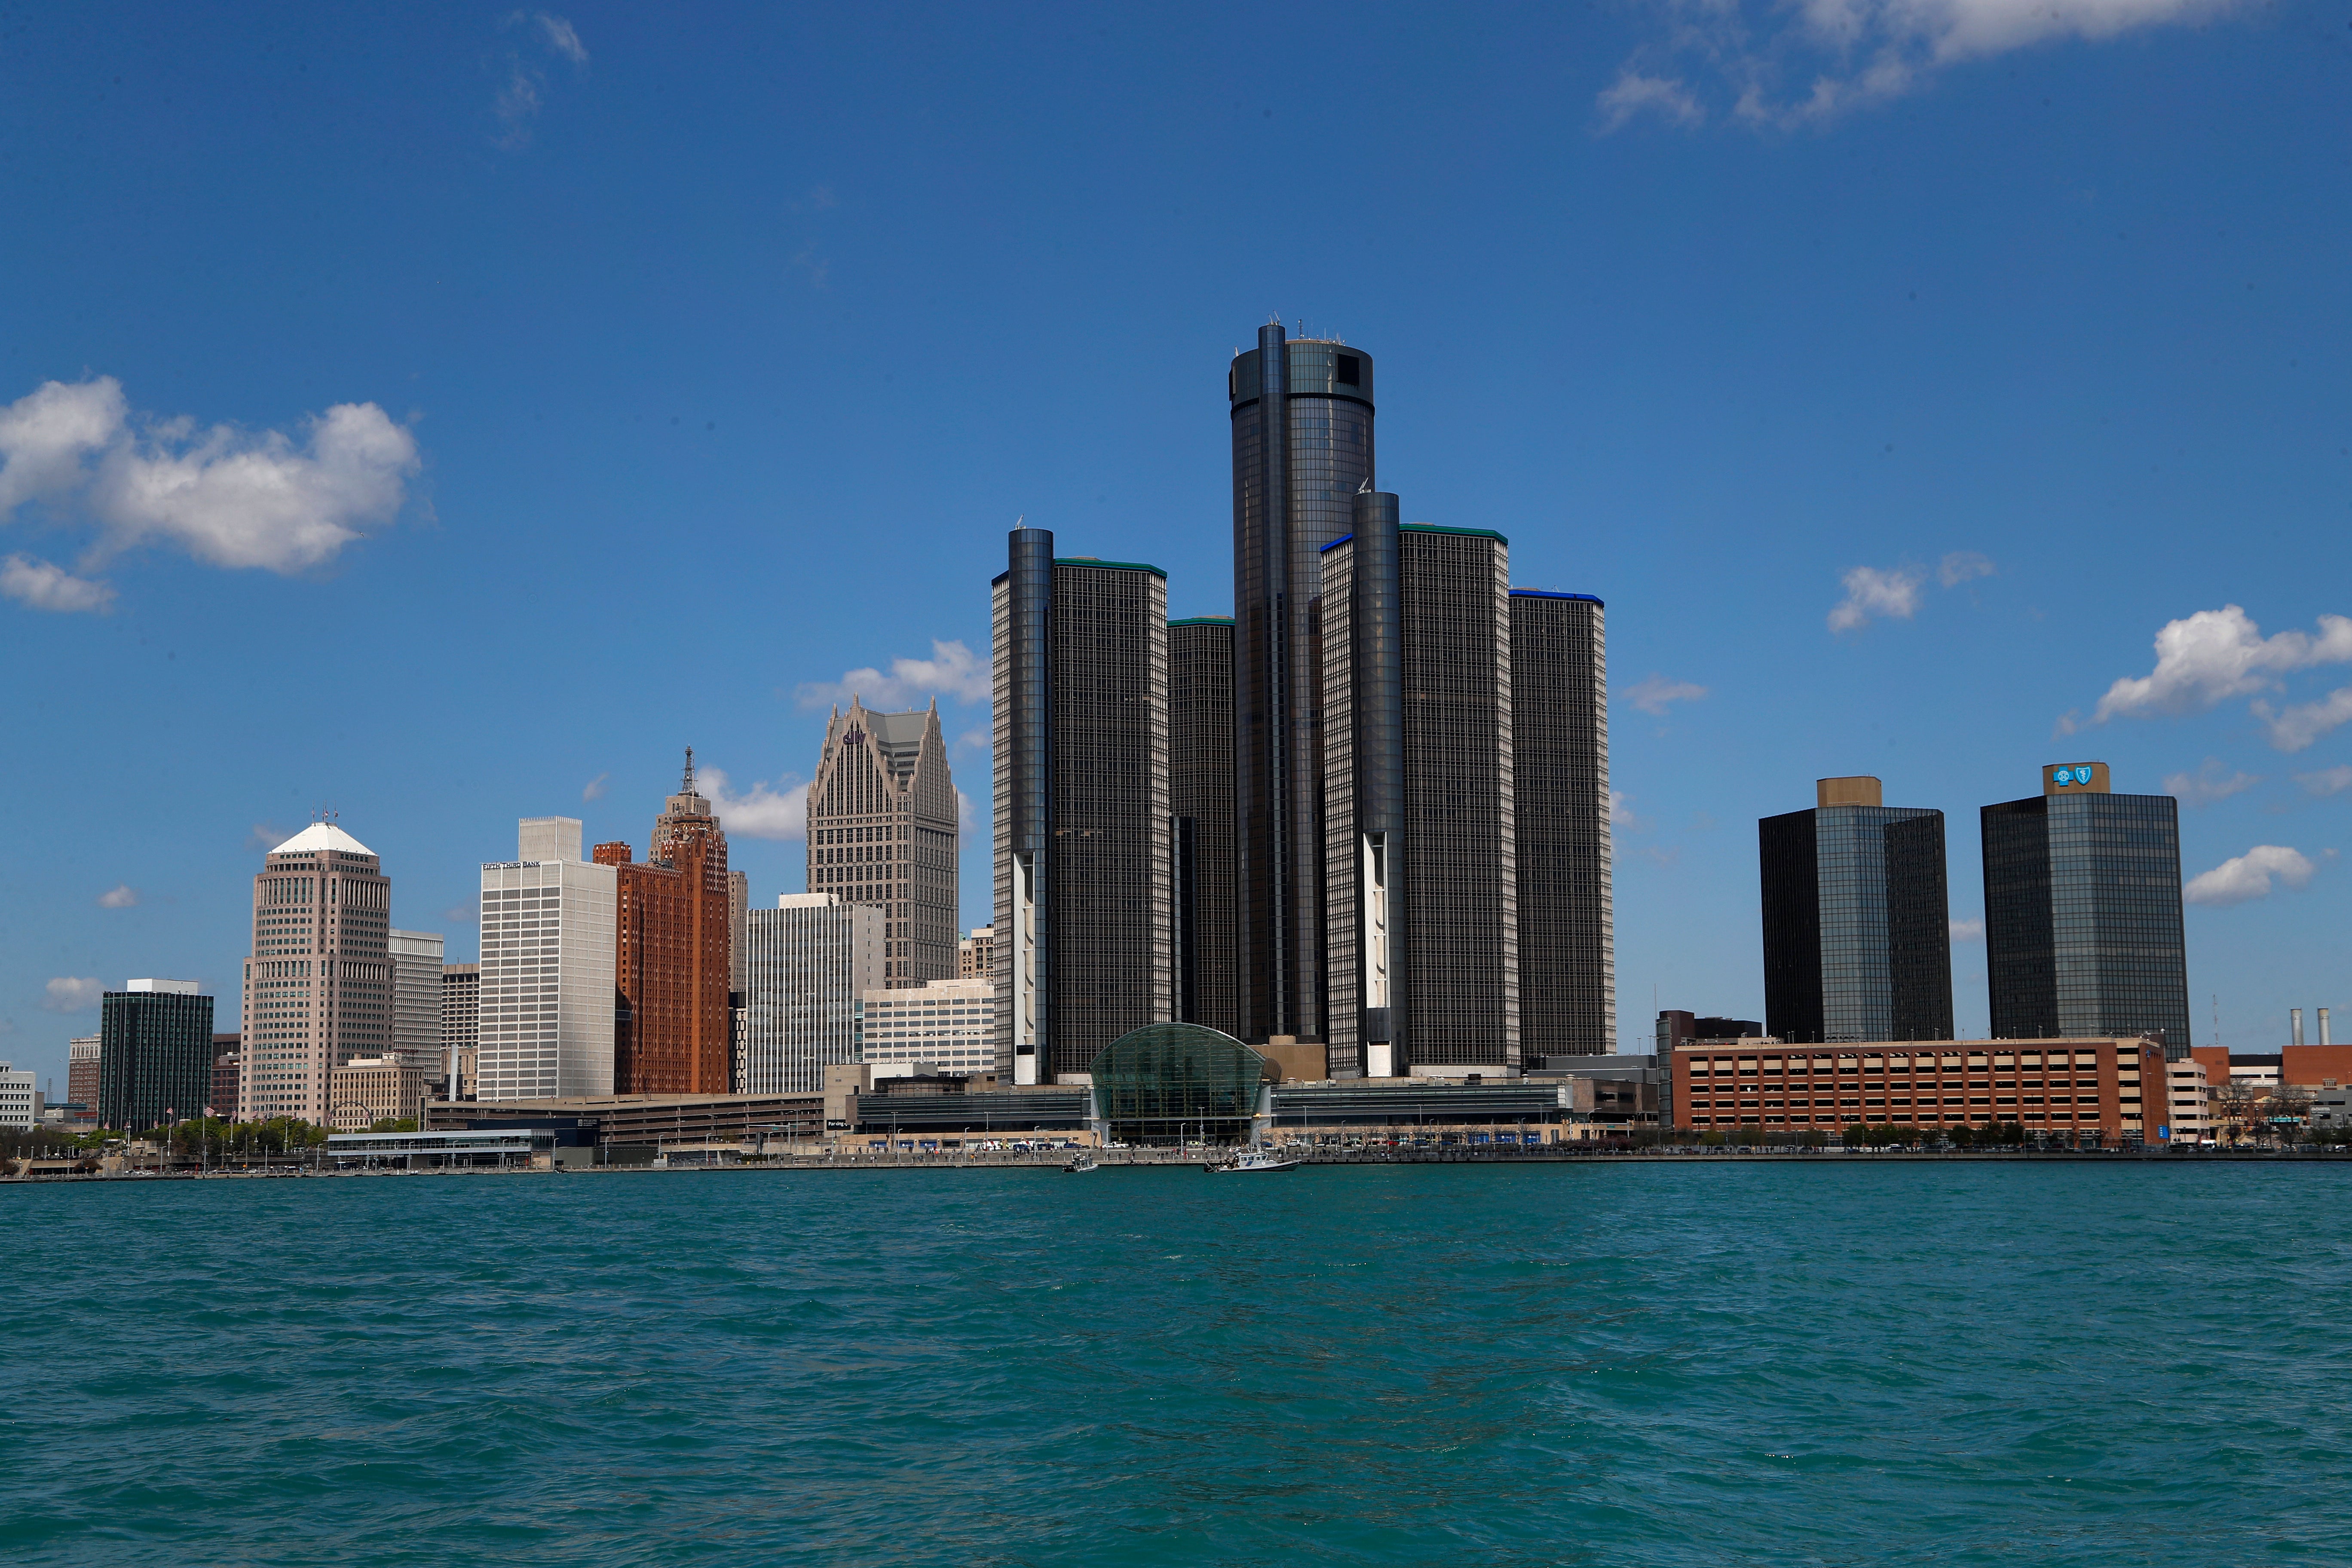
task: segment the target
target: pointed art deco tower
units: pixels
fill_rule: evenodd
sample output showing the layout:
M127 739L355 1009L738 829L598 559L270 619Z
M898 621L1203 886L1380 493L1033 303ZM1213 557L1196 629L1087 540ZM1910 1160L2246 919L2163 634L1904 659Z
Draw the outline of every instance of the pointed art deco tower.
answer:
M727 841L719 819L695 785L693 752L688 747L679 792L669 796L655 825L648 863L634 864L630 846L619 841L594 846L593 859L616 871L614 1093L727 1093L731 1087L731 1016L730 1007L732 927Z
M935 700L928 710L885 713L868 710L854 694L848 710L835 709L807 799L807 891L834 894L846 903L878 906L884 913L883 986L913 987L956 975L959 831L958 802Z

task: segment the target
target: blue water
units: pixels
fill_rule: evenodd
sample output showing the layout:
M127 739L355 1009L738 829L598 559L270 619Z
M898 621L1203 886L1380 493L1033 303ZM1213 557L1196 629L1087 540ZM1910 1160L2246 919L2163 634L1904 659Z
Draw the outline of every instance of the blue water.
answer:
M1667 1564L2352 1563L2352 1283L2344 1224L2352 1170L2310 1166L1810 1163L1325 1169L1235 1181L1192 1171L650 1174L8 1186L0 1194L16 1267L0 1306L0 1563L1211 1563L1252 1562Z

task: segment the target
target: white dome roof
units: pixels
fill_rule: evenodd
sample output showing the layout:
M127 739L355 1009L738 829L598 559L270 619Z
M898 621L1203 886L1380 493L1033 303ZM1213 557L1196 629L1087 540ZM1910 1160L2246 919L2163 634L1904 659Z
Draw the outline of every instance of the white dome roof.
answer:
M331 823L315 822L272 850L272 854L305 853L330 850L372 857L374 852Z

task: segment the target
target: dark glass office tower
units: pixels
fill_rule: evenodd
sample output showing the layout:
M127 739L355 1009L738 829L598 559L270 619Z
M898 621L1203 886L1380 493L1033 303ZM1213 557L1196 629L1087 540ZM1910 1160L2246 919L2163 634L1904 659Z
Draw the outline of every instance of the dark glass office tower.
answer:
M1234 621L1229 617L1196 617L1169 623L1171 845L1173 853L1175 1018L1240 1037L1238 962L1234 929Z
M2124 1037L2161 1031L2168 1058L2185 1058L2190 1046L2177 802L2173 796L2112 794L2105 763L2045 767L2043 795L1981 808L1990 1034L1997 1038Z
M1234 463L1235 566L1235 764L1237 942L1242 985L1242 1037L1258 1042L1281 1035L1309 1041L1325 1038L1324 850L1318 747L1322 677L1313 652L1308 615L1322 547L1351 531L1355 493L1373 478L1373 368L1370 357L1337 341L1287 340L1279 324L1261 328L1256 349L1235 357L1229 373Z
M194 994L194 983L132 981L132 990L102 994L98 1120L103 1127L139 1132L203 1114L212 1101L214 997Z
M1942 813L1932 809L1884 807L1878 779L1864 777L1821 780L1816 809L1760 819L1759 835L1767 1028L1790 1043L1952 1038L1948 905Z
M1052 1082L1087 1071L1096 1052L1132 1028L1169 1019L1173 996L1168 647L1165 574L1152 565L1052 556L1052 533L1024 527L1012 532L1009 571L993 581L996 1033L999 1062L1012 1062L1016 1082Z
M1549 1056L1612 1053L1617 1049L1604 606L1595 596L1515 588L1510 595L1514 817L1517 840L1519 1013L1521 1048L1530 1063Z

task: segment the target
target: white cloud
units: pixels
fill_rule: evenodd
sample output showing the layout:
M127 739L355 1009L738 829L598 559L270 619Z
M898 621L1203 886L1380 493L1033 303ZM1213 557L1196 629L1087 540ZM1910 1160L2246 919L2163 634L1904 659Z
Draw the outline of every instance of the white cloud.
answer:
M1911 618L1917 607L1922 574L1910 568L1882 570L1862 565L1845 572L1841 580L1847 595L1828 616L1828 626L1834 633L1861 627L1873 616L1884 618Z
M101 981L96 978L57 977L48 980L45 986L46 994L41 1005L47 1010L62 1013L78 1013L97 1005L104 989Z
M2276 686L2277 674L2326 663L2352 662L2352 620L2338 615L2321 615L2317 637L2298 630L2284 631L2266 639L2242 608L2233 604L2168 622L2155 637L2156 664L2149 676L2116 679L2096 707L2092 721L2103 722L2112 717L2181 713L2210 708L2225 700Z
M512 67L508 81L494 99L493 110L504 128L495 144L512 151L529 145L532 126L541 107L541 81L537 74L518 63Z
M479 913L478 906L460 904L452 906L443 911L442 918L445 924L471 924L478 921Z
M979 833L986 822L986 813L974 799L959 786L957 793L960 834L968 836Z
M1944 556L1937 569L1938 581L1948 589L1971 580L1994 574L1997 570L1989 557L1975 552L1952 552Z
M135 907L140 901L136 891L126 884L121 884L98 897L96 901L100 907L111 910Z
M1623 696L1634 708L1656 715L1664 715L1672 702L1698 700L1708 695L1708 688L1687 681L1671 679L1654 673L1640 682L1622 689Z
M245 842L245 848L249 851L267 852L293 836L290 832L273 824L258 823L253 825Z
M1612 826L1631 831L1638 830L1646 825L1637 816L1632 805L1633 797L1630 794L1612 789L1609 799L1609 818Z
M2330 795L2352 789L2352 764L2340 764L2311 773L2294 774L2294 780L2315 795Z
M1613 132L1639 114L1653 113L1672 124L1695 128L1706 120L1706 110L1680 79L1644 75L1627 67L1612 86L1601 92L1597 99L1602 133Z
M775 840L801 841L805 839L807 784L790 784L780 791L765 781L754 781L747 794L739 796L730 792L728 774L721 769L705 764L697 766L698 788L711 801L713 811L729 835Z
M1968 919L1949 919L1948 923L1948 935L1951 942L1972 942L1980 941L1984 939L1985 922L1981 918Z
M2240 771L2226 772L2218 759L2207 757L2195 774L2183 772L2168 775L2163 782L2163 791L2191 805L2204 805L2233 795L2262 783L2261 777Z
M940 695L966 704L989 702L992 697L991 671L962 641L933 641L930 659L901 658L893 661L889 674L870 667L848 671L836 682L803 684L795 694L801 707L812 709L845 702L855 695L872 708L887 709L914 706L925 696Z
M2182 892L2185 903L2223 907L2266 897L2272 892L2273 877L2289 888L2300 889L2309 882L2315 869L2311 860L2292 847L2264 845L2252 847L2243 855L2231 858L2189 882Z
M109 613L116 590L106 582L78 577L46 561L12 553L0 562L0 595L21 602L31 608L63 613Z
M590 57L570 20L544 12L539 12L535 18L550 47L577 66L585 66Z
M1675 94L1671 121L1694 127L1707 117L1700 94L1663 72L1685 60L1713 75L1712 97L1729 100L1729 116L1752 126L1787 128L1824 121L1853 109L1900 97L1945 68L2062 38L2105 39L2136 28L2198 21L2229 9L2229 0L1658 0L1659 37L1622 68L1617 80L1597 96L1604 131L1613 130L1667 93Z
M592 802L603 798L607 793L610 773L599 773L583 786L581 798L583 802Z
M415 438L373 403L338 405L308 420L299 440L278 431L244 432L222 424L201 429L191 418L155 419L132 416L114 378L100 377L79 384L47 383L0 414L0 521L23 501L37 498L62 508L71 498L106 533L90 555L98 560L150 541L167 542L212 564L294 573L330 560L369 524L392 518L405 500L405 480L420 466ZM47 595L43 608L95 608L112 592L104 584L74 579L43 563L11 557L5 591L20 599Z
M2321 700L2292 705L2274 712L2267 700L2258 700L2251 705L2251 711L2265 725L2273 748L2288 753L2306 749L2318 738L2352 720L2352 686L2336 689Z
M966 752L984 754L992 752L992 733L986 728L974 728L958 736L950 750L960 752Z

